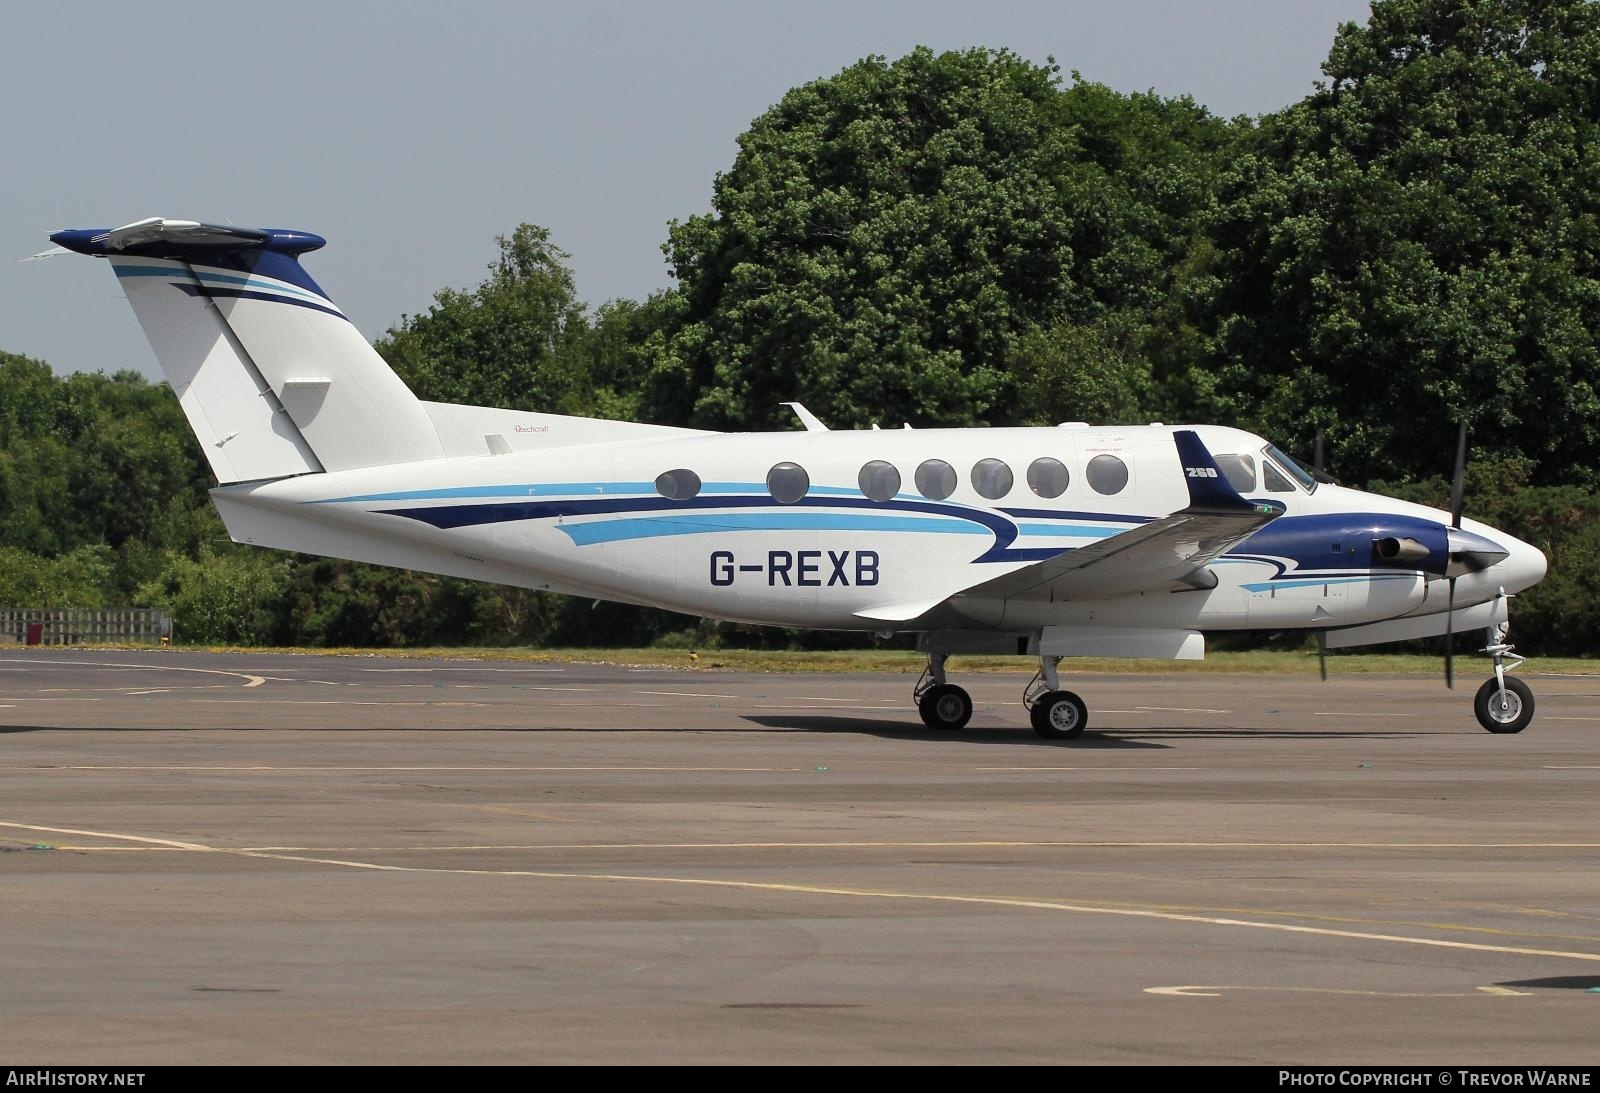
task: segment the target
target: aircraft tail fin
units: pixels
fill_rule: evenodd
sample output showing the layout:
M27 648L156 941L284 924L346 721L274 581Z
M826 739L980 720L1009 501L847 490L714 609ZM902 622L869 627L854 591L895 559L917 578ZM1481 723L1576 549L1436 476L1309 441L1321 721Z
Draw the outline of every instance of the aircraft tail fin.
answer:
M75 252L108 258L219 481L225 484L444 457L437 429L424 406L299 264L300 255L325 245L323 238L303 232L246 228L153 218L115 229L70 230L52 234L51 241Z

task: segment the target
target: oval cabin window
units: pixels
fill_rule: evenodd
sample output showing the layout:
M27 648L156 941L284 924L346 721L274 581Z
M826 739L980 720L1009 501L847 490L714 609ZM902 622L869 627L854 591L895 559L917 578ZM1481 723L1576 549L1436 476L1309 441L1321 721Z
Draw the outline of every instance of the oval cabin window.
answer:
M1013 472L1004 461L994 458L984 458L972 467L971 476L972 486L979 495L987 499L999 499L1005 497L1012 489L1014 482Z
M1039 497L1051 499L1061 496L1066 490L1070 481L1070 475L1067 468L1061 461L1051 457L1042 457L1033 461L1028 468L1027 477L1028 487Z
M1102 495L1113 495L1121 492L1126 486L1129 480L1129 471L1124 461L1116 456L1108 454L1100 454L1091 459L1085 469L1086 478L1091 488Z
M810 483L808 473L798 464L791 462L782 462L773 466L768 472L766 480L769 492L774 499L783 504L793 504L802 499L809 490Z
M948 498L956 489L958 482L957 474L951 465L940 459L929 459L919 466L915 474L915 484L919 493L930 500L942 500Z
M673 500L685 500L695 497L701 489L702 483L701 479L694 471L679 468L665 472L655 479L655 489L663 497Z
M858 485L863 495L876 502L885 502L892 499L898 494L901 484L901 477L897 469L890 463L880 460L874 460L867 463L861 468L858 478Z

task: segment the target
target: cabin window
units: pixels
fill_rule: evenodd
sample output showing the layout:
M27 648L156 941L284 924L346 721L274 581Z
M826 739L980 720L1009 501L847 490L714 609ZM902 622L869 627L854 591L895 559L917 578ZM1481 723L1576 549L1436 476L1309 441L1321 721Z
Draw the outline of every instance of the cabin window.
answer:
M1267 491L1277 493L1294 492L1294 486L1290 480L1273 462L1264 461L1262 465L1264 485Z
M929 459L919 466L915 474L915 482L918 492L930 500L942 500L948 498L955 490L958 484L958 477L953 467L944 461L937 459Z
M766 481L771 496L781 504L794 504L806 496L810 486L809 474L799 465L792 462L780 462L772 467L767 474Z
M1005 497L1012 489L1014 482L1013 472L1004 461L994 458L984 458L974 465L971 472L971 480L974 490L981 496L988 499L999 499Z
M1070 475L1067 468L1061 461L1051 457L1041 457L1030 464L1027 473L1027 482L1030 489L1038 496L1044 498L1056 498L1065 492L1070 482Z
M1214 456L1215 461L1228 481L1237 492L1244 494L1256 489L1255 462L1250 455L1219 454Z
M1129 471L1124 461L1115 455L1102 454L1094 457L1089 461L1085 469L1086 478L1091 488L1102 495L1113 495L1119 493L1126 487L1129 480Z
M891 500L898 494L901 484L901 477L897 469L890 463L880 460L874 460L864 464L859 473L858 480L859 487L864 496L874 501L883 502Z
M665 472L655 479L655 489L661 496L673 500L685 500L695 497L702 487L701 477L691 470L679 468Z

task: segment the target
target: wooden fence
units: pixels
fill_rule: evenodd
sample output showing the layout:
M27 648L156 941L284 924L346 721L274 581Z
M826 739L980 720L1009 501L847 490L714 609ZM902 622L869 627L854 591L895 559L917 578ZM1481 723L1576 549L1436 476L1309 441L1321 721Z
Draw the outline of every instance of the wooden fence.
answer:
M172 622L160 609L121 608L107 609L70 608L60 609L0 609L0 643L64 645L90 643L134 643L167 644L172 638Z

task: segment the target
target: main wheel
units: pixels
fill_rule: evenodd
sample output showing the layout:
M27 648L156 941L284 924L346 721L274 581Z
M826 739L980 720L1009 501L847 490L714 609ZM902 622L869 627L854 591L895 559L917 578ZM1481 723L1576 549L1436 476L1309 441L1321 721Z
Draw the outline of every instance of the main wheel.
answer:
M1494 678L1489 679L1478 689L1474 703L1475 713L1481 725L1492 734L1512 734L1521 732L1532 721L1535 705L1531 687L1520 679L1508 676L1505 680L1505 693L1502 699L1499 682Z
M1080 697L1069 691L1052 691L1040 696L1030 711L1030 718L1035 732L1042 738L1050 740L1068 740L1081 736L1087 727L1087 707Z
M968 693L962 687L951 684L940 684L929 688L918 701L918 707L921 718L930 729L953 731L962 729L969 721L973 711L972 701Z

